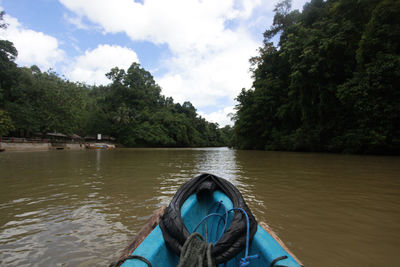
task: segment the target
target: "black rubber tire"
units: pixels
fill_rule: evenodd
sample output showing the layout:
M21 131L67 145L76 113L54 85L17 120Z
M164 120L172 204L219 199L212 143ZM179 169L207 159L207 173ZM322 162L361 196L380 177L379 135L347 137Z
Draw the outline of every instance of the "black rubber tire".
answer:
M190 234L185 226L181 217L181 208L186 199L193 193L202 194L206 192L211 193L216 190L220 190L229 197L233 204L234 208L242 208L248 214L250 226L250 231L249 235L251 241L257 229L257 222L245 202L241 194L236 187L226 180L211 174L202 174L192 179L180 187L166 210L160 222L160 225L166 245L179 256L184 243ZM225 233L217 243L213 245L212 254L217 264L224 263L234 257L245 248L246 240L246 219L244 214L238 211L234 213L231 224Z

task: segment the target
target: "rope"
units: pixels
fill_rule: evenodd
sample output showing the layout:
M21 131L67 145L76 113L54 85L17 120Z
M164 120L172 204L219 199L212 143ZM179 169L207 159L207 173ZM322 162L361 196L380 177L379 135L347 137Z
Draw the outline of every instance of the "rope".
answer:
M250 255L250 256L248 255L249 245L249 230L250 232L249 225L249 219L248 215L245 210L244 210L241 208L233 208L227 212L234 211L240 211L245 214L246 220L246 240L245 257L241 258L240 263L240 267L248 266L250 264L250 260L258 258L259 256L258 254Z
M121 265L127 260L132 259L136 259L140 260L144 262L149 266L147 267L152 267L152 263L151 265L150 261L143 257L138 255L131 255L124 258L119 260L119 261L111 263L109 266L110 267L117 267Z
M215 213L218 213L219 210L222 205L222 200L218 202L213 204L209 209L208 212L209 215L212 209L215 205L216 204L218 204ZM213 228L214 224L211 225L210 233L212 234L213 232ZM218 232L219 226L219 222L220 224L221 218L218 222L218 223L217 227L216 232Z
M224 221L224 228L216 242L218 242L224 233L226 228L228 217L229 212L234 211L240 211L245 215L246 219L246 236L245 255L240 261L240 267L244 267L249 265L251 260L258 258L259 258L259 254L252 255L248 255L249 247L249 238L250 240L249 234L250 230L249 228L250 226L249 219L248 215L244 209L240 208L233 208L227 211L224 205L222 205L225 209L225 219L224 216L218 213L212 213L205 216L197 225L194 229L193 231L194 233L190 236L191 238L194 234L198 234L201 238L203 238L201 235L195 232L200 225L208 219L214 216L216 216L220 217L220 220L218 221L217 232L218 230L221 219ZM218 206L217 211L218 211L220 206ZM221 206L221 202L217 202L220 204ZM210 208L211 209L215 204ZM187 240L185 243L186 244Z
M211 213L204 217L203 218L197 225L194 229L193 232L195 232L200 225L205 221L211 217L213 216L217 216L221 218L220 219L219 222L222 219L224 219L224 225L226 225L226 221L222 215L218 213ZM216 242L218 242L218 241L222 236L225 230L225 226L224 229L224 230L220 235Z
M271 263L269 267L286 267L288 266L280 265L274 265L279 261L285 259L286 259L289 257L285 255L283 256L281 256L274 259Z
M211 212L212 209L217 203L218 205L216 212L218 212L221 206L225 208L225 217L218 213L211 213L205 216L196 226L193 231L194 233L198 228L198 227L208 219L214 216L220 217L219 221L218 219L217 232L218 232L220 222L223 220L224 224L223 230L216 242L220 239L225 231L228 220L228 216L229 212L234 211L240 211L245 215L246 219L246 237L245 252L245 256L241 258L239 265L240 267L244 267L250 265L250 260L259 258L259 254L249 255L249 239L250 241L249 232L249 217L245 210L241 208L234 208L227 210L223 204L222 206L222 201L213 204L210 208L208 212ZM283 265L276 265L277 262L288 258L289 257L285 255L276 258L272 261L269 267L288 267ZM199 233L195 233L191 235L197 234L199 236L204 240L204 239Z
M211 255L212 248L212 244L207 244L203 236L196 232L188 237L183 246L182 249L179 262L178 267L214 267L216 266L213 259Z

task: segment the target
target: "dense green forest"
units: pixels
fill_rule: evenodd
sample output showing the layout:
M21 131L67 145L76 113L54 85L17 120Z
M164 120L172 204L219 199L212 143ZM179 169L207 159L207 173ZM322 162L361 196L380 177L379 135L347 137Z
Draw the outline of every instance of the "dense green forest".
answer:
M276 5L273 24L264 34L264 41L258 55L250 59L252 65L253 85L249 90L243 89L238 96L233 130L228 126L220 129L217 124L211 123L200 117L191 103L175 104L172 98L161 95L161 90L150 73L134 62L127 71L115 68L105 75L113 82L106 86L90 86L65 80L52 71L42 72L38 67L20 68L14 62L18 52L8 40L0 40L0 135L29 136L49 132L76 133L83 136L101 133L116 137L119 143L129 146L215 146L228 144L243 149L260 149L273 150L400 154L400 0L313 0L305 5L302 12L291 10L291 0L284 0ZM1 29L7 25L0 23Z
M171 97L166 97L161 94L161 88L156 83L152 75L135 62L126 70L115 68L105 75L113 82L106 86L89 86L84 84L71 82L51 71L43 72L36 66L28 67L18 67L14 62L18 53L12 42L5 40L0 40L0 136L7 136L28 137L44 135L49 132L55 132L67 134L75 133L82 136L93 135L99 133L116 137L118 142L126 146L159 146L163 147L222 146L227 144L229 135L231 131L230 127L219 128L218 124L208 122L197 114L195 107L189 102L175 103ZM4 23L0 23L1 28L8 27ZM4 15L2 11L0 20Z
M264 34L264 42L257 56L251 59L253 79L253 87L248 90L243 89L237 99L233 144L239 148L299 151L325 151L332 152L400 154L400 0L313 0L305 5L302 12L291 10L291 1L285 0L276 5L273 25Z

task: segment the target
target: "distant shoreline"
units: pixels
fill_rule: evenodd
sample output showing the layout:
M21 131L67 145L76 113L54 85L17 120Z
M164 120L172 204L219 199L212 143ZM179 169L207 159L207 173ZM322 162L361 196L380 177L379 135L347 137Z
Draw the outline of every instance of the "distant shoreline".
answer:
M7 152L5 151L12 152L18 151L20 152L39 151L62 150L93 150L93 148L88 147L88 144L96 144L94 143L61 143L53 144L49 142L43 143L36 143L30 142L22 143L18 143L0 142L0 151ZM209 146L201 147L161 147L163 146L157 147L147 146L127 147L121 146L117 144L113 144L112 146L120 148L147 149L178 149L176 150L183 149L204 149L211 148L209 149L221 148L225 148L230 149L225 146L217 146L213 147ZM99 145L102 142L98 142Z
M37 151L58 150L81 150L86 149L84 144L61 144L57 146L52 145L52 143L15 143L1 142L0 145L0 149L4 149L4 151Z

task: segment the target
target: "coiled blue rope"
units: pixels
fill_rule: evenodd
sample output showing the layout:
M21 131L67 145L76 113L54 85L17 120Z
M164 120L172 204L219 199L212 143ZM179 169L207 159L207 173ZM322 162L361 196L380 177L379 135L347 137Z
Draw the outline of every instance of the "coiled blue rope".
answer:
M240 208L233 208L229 210L227 210L221 201L216 203L212 206L210 208L208 212L213 208L215 204L219 204L216 211L217 212L222 205L225 208L225 214L224 212L225 217L219 213L215 213L211 213L205 216L196 226L193 231L194 232L197 230L200 225L208 219L212 217L217 216L221 218L218 220L217 231L218 232L220 222L221 222L222 219L224 222L224 227L218 238L215 243L217 243L221 237L222 237L225 232L228 221L228 217L230 212L235 211L240 211L245 215L246 219L246 239L245 256L241 258L239 266L244 267L249 265L251 260L258 258L259 256L258 254L250 255L248 255L249 249L249 240L250 224L248 215L244 209ZM211 230L212 232L212 227Z

